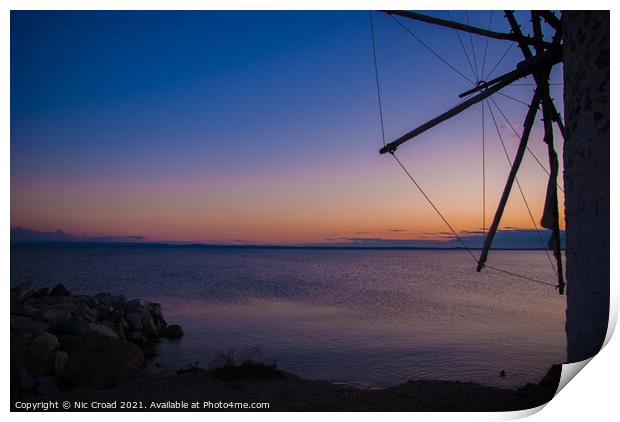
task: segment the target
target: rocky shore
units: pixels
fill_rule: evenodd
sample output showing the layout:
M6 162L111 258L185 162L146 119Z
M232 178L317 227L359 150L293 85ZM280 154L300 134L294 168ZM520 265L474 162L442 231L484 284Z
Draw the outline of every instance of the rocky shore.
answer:
M129 300L122 295L103 293L92 295L74 295L61 284L51 289L47 287L38 288L33 281L11 289L10 300L11 396L51 395L77 388L107 389L135 379L140 376L148 358L156 355L156 344L161 337L178 338L183 337L183 329L178 325L169 325L163 317L160 304L137 299Z

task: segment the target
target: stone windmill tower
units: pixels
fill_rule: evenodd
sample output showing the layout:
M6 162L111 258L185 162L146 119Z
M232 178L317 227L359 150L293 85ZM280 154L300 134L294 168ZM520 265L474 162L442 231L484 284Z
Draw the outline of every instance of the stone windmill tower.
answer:
M610 62L610 11L566 11L562 13L564 80L564 99L566 119L566 136L564 150L564 170L567 249L566 253L567 291L567 318L566 325L568 362L575 362L589 358L596 354L604 344L608 326L610 295Z

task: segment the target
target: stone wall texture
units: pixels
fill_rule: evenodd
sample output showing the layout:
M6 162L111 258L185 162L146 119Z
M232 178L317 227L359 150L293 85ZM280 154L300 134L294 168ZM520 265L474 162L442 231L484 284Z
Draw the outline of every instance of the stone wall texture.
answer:
M567 139L564 148L564 172L567 250L566 255L567 287L567 318L566 325L568 362L575 362L594 356L602 347L607 330L609 311L610 277L610 87L610 15L608 11L565 11L562 15L564 35L564 97Z

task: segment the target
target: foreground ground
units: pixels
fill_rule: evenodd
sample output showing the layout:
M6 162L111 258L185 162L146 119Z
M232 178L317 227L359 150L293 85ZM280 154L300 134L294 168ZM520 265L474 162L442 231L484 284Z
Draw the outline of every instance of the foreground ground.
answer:
M53 400L75 402L87 402L116 403L114 410L119 411L122 402L135 402L144 408L138 410L180 410L175 408L166 408L170 402L200 403L200 410L217 410L204 407L203 402L269 403L269 411L497 411L518 410L536 407L549 401L556 391L560 374L559 367L555 367L538 385L530 385L518 390L508 390L483 386L477 384L443 381L412 381L392 388L369 390L336 385L326 382L305 380L287 373L222 376L211 371L197 370L182 371L172 374L147 375L122 385L106 390L80 389L68 391L55 396L33 397L26 400L30 402ZM15 407L15 398L11 402Z

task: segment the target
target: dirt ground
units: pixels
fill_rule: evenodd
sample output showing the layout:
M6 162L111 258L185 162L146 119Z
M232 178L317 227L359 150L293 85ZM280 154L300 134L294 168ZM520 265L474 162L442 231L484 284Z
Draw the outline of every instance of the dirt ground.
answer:
M337 385L327 382L306 380L287 373L280 373L276 376L257 376L224 378L203 370L182 371L177 373L147 375L130 382L107 390L79 389L68 391L55 396L28 398L27 402L52 401L87 402L91 411L93 402L105 403L116 406L110 409L97 409L116 411L133 410L137 411L192 410L172 407L169 403L198 403L199 411L235 410L222 408L205 407L204 402L219 403L269 403L268 411L498 411L519 410L536 407L549 401L553 396L559 383L560 371L559 366L552 368L539 384L530 384L518 390L509 390L483 386L478 384L447 381L411 381L401 385L385 389L363 389ZM121 409L122 405L128 402L133 409ZM12 409L16 410L16 398L12 398Z

